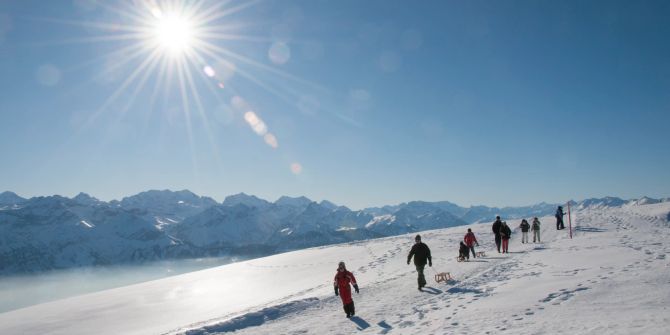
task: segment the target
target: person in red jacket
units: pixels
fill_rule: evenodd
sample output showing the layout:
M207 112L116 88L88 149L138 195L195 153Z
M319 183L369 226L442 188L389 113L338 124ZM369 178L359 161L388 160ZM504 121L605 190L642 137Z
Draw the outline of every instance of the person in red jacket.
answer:
M464 237L464 241L466 245L472 253L474 259L475 257L476 259L474 246L476 245L479 246L478 242L474 234L471 230L469 227L467 233Z
M354 289L357 294L359 293L359 289L355 279L354 275L346 269L345 263L341 261L338 265L337 272L334 279L334 287L335 295L338 296L339 295L343 303L343 307L347 318L349 318L355 315L355 310L354 303L352 298L351 289L350 285L353 285Z

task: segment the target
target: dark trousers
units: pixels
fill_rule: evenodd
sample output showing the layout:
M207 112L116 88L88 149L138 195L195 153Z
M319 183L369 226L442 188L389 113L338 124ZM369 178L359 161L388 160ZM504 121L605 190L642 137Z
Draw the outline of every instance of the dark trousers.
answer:
M557 224L557 230L560 230L566 228L564 227L563 218L561 217L557 217L557 221L556 226Z
M500 252L501 242L501 235L499 234L495 234L495 242L498 252Z
M343 305L344 310L347 316L347 317L355 315L355 311L354 302L352 301L351 303Z
M473 258L476 258L475 253L474 245L472 246L470 246L469 249L472 254Z
M421 265L415 265L418 273L418 286L421 287L425 286L427 283L425 279L424 272L425 264Z

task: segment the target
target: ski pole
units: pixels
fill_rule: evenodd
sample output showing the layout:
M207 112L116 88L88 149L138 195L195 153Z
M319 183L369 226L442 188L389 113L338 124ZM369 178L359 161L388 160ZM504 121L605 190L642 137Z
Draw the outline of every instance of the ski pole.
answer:
M569 228L569 235L572 240L572 232L571 221L571 217L570 202L567 203L568 210Z

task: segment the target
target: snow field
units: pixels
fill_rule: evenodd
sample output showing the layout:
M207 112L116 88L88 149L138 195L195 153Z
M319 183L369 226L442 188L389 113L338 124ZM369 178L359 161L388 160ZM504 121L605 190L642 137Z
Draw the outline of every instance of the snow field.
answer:
M422 292L417 291L415 266L405 264L415 234L303 250L237 263L154 281L57 301L0 314L0 334L217 334L231 332L242 334L488 334L504 332L518 334L576 334L591 333L624 334L664 334L670 325L670 276L668 259L670 230L667 219L670 203L639 206L586 209L573 214L573 223L577 223L573 240L569 239L567 230L556 231L554 218L542 218L542 243L520 244L519 220L507 220L514 230L509 254L497 254L488 223L430 231L421 234L433 253L433 267L425 270L429 286ZM361 294L354 294L357 317L345 319L340 298L333 295L332 282L337 264L342 259L358 279ZM469 227L473 229L487 257L462 263L457 263L458 244ZM434 283L434 273L449 271L455 280L449 283Z
M416 275L412 266L406 266L405 258L411 244L411 236L372 241L365 245L371 254L390 256L392 251L396 257L378 257L355 272L362 293L354 296L358 316L351 320L344 318L339 299L333 296L312 302L305 310L293 311L259 326L236 330L235 334L447 334L491 334L503 332L518 334L577 334L592 333L627 334L640 331L645 334L664 334L670 323L667 307L670 300L668 264L665 256L670 250L668 242L668 222L662 219L670 208L664 205L652 208L584 210L572 218L580 224L575 229L573 239L569 239L567 230L556 231L554 218L543 218L542 244L521 244L518 230L510 242L510 255L496 253L489 224L471 225L482 245L477 250L485 250L488 257L464 263L456 263L457 245L468 227L461 227L424 233L422 238L431 247L435 271L449 271L456 280L448 285L435 283L432 279L433 271L425 268L429 286L423 293L416 291ZM196 329L189 334L218 334L227 330L214 325L206 329ZM393 269L385 264L390 261L394 263ZM514 229L519 222L509 222Z

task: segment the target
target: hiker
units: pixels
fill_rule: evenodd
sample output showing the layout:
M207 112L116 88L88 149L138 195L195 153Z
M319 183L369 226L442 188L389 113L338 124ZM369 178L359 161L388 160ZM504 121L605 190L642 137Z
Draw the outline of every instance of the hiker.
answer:
M418 273L418 288L421 292L423 287L427 284L423 273L426 263L428 263L428 266L432 267L432 259L429 247L425 244L421 242L421 235L416 235L415 239L415 243L412 247L408 255L407 260L407 264L409 265L412 258L414 255L414 264Z
M496 219L492 226L492 230L495 236L495 243L498 251L500 254L501 239L500 230L502 222L501 221L500 216L496 216Z
M531 230L533 231L533 243L535 243L537 238L537 240L538 244L540 241L540 222L538 218L536 217L534 217L532 224Z
M472 253L474 259L475 258L476 258L474 246L476 245L479 246L478 242L474 234L470 228L468 228L468 231L464 237L464 240L465 244Z
M355 310L354 303L352 297L350 284L353 285L354 289L357 294L359 293L359 289L355 279L354 275L346 269L345 263L342 261L339 262L337 272L334 279L334 287L335 295L338 296L339 295L343 303L343 307L347 318L349 318L355 315Z
M528 243L528 233L530 229L530 225L527 221L526 219L522 219L520 226L522 233L522 243Z
M557 228L557 230L561 230L565 228L564 226L563 219L564 214L562 206L558 206L555 216L557 220L556 224Z
M505 221L502 221L500 229L500 234L502 242L502 253L509 253L508 248L509 240L511 236L511 230Z

